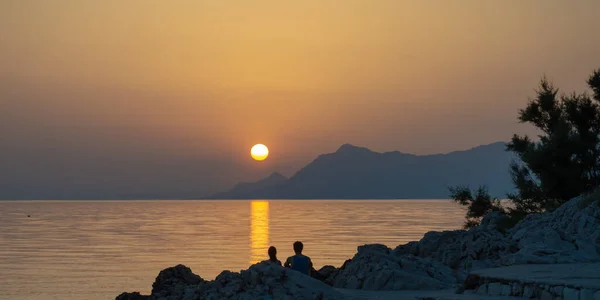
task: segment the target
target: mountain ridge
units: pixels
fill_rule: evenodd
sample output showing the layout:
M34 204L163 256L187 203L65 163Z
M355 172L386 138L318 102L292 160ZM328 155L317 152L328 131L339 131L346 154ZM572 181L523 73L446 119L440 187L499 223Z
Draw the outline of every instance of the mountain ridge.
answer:
M384 152L376 152L365 147L361 147L350 144L343 144L333 153L321 154L289 178L265 184L263 179L253 183L246 183L254 188L247 190L233 188L228 191L210 196L209 199L349 199L448 198L448 186L461 185L468 185L473 188L479 185L486 185L490 187L490 193L495 196L502 197L513 190L509 174L509 162L516 157L505 151L505 142L497 142L464 150L453 151L443 154L419 155L403 153L398 151Z

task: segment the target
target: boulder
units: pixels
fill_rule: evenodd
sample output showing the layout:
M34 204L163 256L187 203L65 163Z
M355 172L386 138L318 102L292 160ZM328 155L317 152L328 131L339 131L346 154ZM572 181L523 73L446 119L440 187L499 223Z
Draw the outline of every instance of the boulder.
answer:
M505 255L503 265L534 263L559 263L592 262L600 261L600 207L593 202L582 208L582 197L577 197L562 205L553 212L529 215L515 226L510 232L509 238L516 243L519 250L511 255Z
M499 226L502 221L506 219L506 215L500 212L495 211L489 213L483 217L480 223L479 227L482 228L486 228L490 230L499 230Z
M243 270L239 272L224 271L212 281L204 281L199 276L192 273L190 269L182 265L162 270L154 283L152 294L148 296L144 296L137 293L124 293L118 296L116 300L186 300L217 299L319 299L343 299L344 297L341 293L325 283L290 269L284 268L276 264L262 262L251 266L248 270Z
M327 266L324 266L320 269L318 271L321 275L327 278L331 276L339 270L335 267L330 265L325 265Z
M327 266L324 266L320 269L318 271L322 279L319 280L321 280L325 283L331 286L333 286L335 277L336 277L339 272L339 269L335 267L330 265L325 265Z
M199 276L193 273L190 268L180 264L174 267L171 267L160 271L152 286L152 296L157 297L167 297L171 296L175 298L179 297L184 292L183 287L201 284L205 281Z
M579 300L580 292L580 291L576 289L566 288L565 288L563 292L563 299L566 300Z
M453 271L448 267L436 261L424 259L413 255L405 255L399 256L394 254L392 250L386 246L378 244L358 246L357 253L350 261L346 263L343 269L339 269L333 282L333 286L339 288L374 290L402 290L409 289L414 290L437 289L442 289L452 287L457 283Z
M127 293L125 292L117 296L115 300L150 300L150 296L146 295L142 295L138 292Z
M496 216L495 217L486 219L485 225L479 226L466 231L462 230L438 232L430 232L426 233L422 240L416 243L411 243L399 246L393 251L396 255L404 255L408 253L414 255L435 260L457 271L460 278L465 279L469 271L475 269L499 266L500 264L499 259L501 254L516 251L516 244L499 231L496 225L500 217Z
M475 274L469 274L463 283L462 290L471 290L477 288L481 283L481 278L479 275Z
M290 269L284 268L274 264L260 263L252 266L247 270L244 270L239 273L235 273L227 271L223 272L213 281L209 283L208 287L202 294L203 299L254 299L268 297L275 299L340 299L344 296L331 287L320 281Z
M581 198L575 198L554 211L541 214L530 215L508 231L500 230L499 226L505 217L502 213L493 212L485 216L479 226L466 230L460 230L426 233L420 241L401 245L392 250L383 245L367 245L359 247L355 256L336 272L330 272L326 282L333 282L334 287L383 290L394 289L416 289L423 288L432 289L448 287L465 280L472 270L518 264L549 263L600 262L600 207L594 202L582 207ZM498 291L493 285L490 289L496 294L506 294L509 289L504 287Z

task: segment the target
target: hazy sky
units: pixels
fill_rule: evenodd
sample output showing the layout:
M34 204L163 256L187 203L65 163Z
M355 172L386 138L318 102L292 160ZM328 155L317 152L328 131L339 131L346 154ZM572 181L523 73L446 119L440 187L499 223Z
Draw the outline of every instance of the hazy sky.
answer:
M524 107L542 75L546 75L565 91L584 91L587 76L600 65L600 41L598 37L600 0L502 0L492 1L312 0L308 1L184 0L165 1L9 0L0 2L0 189L5 195L39 194L132 193L165 194L214 191L240 180L252 180L278 169L288 176L320 153L333 152L343 143L352 143L380 151L396 150L419 154L446 152L507 139L515 132L532 132L528 127L517 124L517 109ZM260 142L269 145L272 156L262 165L249 161L249 147Z

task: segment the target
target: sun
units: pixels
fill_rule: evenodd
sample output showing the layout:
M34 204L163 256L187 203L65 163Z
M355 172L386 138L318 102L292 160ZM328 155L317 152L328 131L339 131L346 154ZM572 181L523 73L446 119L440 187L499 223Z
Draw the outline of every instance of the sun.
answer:
M253 146L250 153L251 153L252 158L258 161L262 161L266 159L267 158L269 154L269 150L268 149L265 145L261 144L256 144L258 145Z

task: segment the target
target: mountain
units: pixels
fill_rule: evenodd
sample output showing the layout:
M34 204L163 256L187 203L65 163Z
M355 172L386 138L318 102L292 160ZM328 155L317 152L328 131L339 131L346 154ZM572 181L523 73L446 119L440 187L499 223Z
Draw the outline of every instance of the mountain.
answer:
M279 173L275 172L269 176L256 182L249 182L251 183L244 182L236 184L232 189L226 192L219 193L214 195L208 198L215 199L231 199L244 198L245 195L251 194L276 185L284 182L289 179Z
M288 179L277 176L277 180L270 179L273 175L255 183L238 185L228 192L216 195L209 198L228 199L394 199L399 198L428 199L448 198L448 186L465 185L475 188L480 185L487 185L492 196L505 197L506 193L514 190L509 173L509 163L515 157L509 152L505 151L505 143L500 142L473 148L468 150L451 152L446 154L426 155L422 156L397 152L378 153L366 148L344 143L335 153L321 155Z

